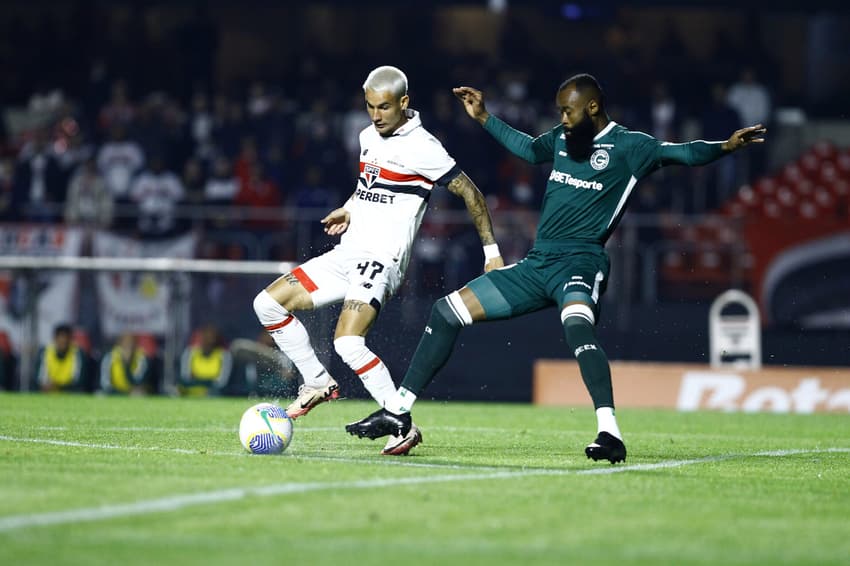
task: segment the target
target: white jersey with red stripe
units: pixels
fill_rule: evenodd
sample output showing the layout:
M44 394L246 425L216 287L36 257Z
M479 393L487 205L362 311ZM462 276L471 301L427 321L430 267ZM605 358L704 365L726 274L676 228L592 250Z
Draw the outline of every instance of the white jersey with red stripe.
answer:
M414 239L436 182L456 167L456 162L446 151L440 142L422 126L418 112L408 110L408 121L388 137L382 137L371 124L360 133L360 171L355 191L343 207L351 213L349 229L342 236L340 247L355 251L363 251L372 256L376 256L397 262L401 274L405 271Z

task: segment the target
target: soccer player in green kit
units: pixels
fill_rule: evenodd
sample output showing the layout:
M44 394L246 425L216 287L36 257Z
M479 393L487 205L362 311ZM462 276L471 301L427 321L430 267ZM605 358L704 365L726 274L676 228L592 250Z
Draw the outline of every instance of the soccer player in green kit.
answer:
M596 409L598 429L596 440L586 447L586 456L595 460L625 461L626 449L616 422L609 362L597 339L595 328L599 313L599 301L606 288L610 263L604 246L622 216L637 181L665 165L704 165L752 143L763 143L766 130L761 124L737 130L726 141L677 143L662 142L642 132L632 131L611 120L605 109L605 96L594 76L580 73L562 83L555 96L561 124L535 138L516 130L486 110L482 92L469 87L455 88L454 93L463 102L466 112L509 151L533 164L552 162L535 241L527 256L515 265L488 272L435 303L424 332L401 386L384 408L345 428L350 434L373 439L391 434L405 435L411 424L410 410L416 398L448 360L460 329L476 322L511 318L557 305L568 345L577 359L582 377Z

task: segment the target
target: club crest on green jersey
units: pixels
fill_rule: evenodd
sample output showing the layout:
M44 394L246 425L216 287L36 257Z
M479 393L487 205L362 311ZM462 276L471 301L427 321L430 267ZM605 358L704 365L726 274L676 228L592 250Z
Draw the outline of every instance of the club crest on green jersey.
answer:
M590 164L593 169L598 171L604 169L608 164L610 159L607 151L603 149L599 149L594 151L590 158Z

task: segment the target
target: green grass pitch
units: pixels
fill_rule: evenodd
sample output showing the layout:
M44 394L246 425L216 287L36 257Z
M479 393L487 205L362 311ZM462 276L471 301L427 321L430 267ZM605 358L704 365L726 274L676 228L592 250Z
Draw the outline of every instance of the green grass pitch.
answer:
M0 394L0 564L287 564L461 564L465 566L505 564L705 564L850 564L850 417L846 415L769 415L621 410L618 415L630 452L625 466L587 460L582 449L595 435L595 418L590 408L544 408L527 405L420 402L413 412L426 440L410 457L380 457L382 444L345 435L343 425L373 411L373 403L345 400L327 404L297 421L290 451L280 456L252 456L243 452L236 435L239 417L254 399L117 398Z

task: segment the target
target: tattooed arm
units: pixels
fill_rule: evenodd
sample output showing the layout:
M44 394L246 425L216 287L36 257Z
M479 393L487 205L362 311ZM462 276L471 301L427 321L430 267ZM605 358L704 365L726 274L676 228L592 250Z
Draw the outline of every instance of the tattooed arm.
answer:
M485 272L503 266L504 263L499 253L493 230L491 218L484 196L469 177L465 173L461 172L450 181L447 187L449 191L463 199L467 209L484 247L485 255Z

